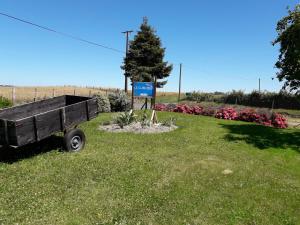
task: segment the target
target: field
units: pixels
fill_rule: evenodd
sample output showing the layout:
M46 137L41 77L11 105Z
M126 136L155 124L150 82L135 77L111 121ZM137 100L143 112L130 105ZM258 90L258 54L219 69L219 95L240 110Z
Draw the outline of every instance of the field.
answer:
M300 223L300 131L293 129L281 130L243 122L219 120L208 117L159 112L158 117L162 120L171 116L176 118L179 129L169 133L145 135L126 133L113 134L96 130L100 123L110 120L114 114L102 114L97 118L81 126L87 136L87 146L81 153L71 154L60 151L61 137L53 137L43 142L41 146L32 145L20 150L1 151L0 174L0 224L95 224L160 224L200 224L219 225L248 224L296 225ZM222 174L225 169L231 170L232 174Z
M59 96L68 94L71 95L92 96L92 95L101 93L107 95L108 93L117 91L119 89L113 88L89 87L67 86L57 86L41 87L43 86L37 87L15 87L15 91L13 91L13 87L5 86L0 86L0 96L4 97L12 101L14 95L15 97L15 103L18 104L26 102L31 102L35 100L50 98L54 96ZM170 98L173 102L176 99L177 102L177 94L173 92L158 92L157 95L161 99L166 100L162 102L169 102Z

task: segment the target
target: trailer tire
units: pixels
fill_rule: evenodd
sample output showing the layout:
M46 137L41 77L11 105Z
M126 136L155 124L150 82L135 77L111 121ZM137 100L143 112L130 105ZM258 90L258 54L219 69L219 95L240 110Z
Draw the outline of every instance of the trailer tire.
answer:
M72 152L77 152L83 149L85 145L85 139L86 141L85 135L83 131L79 129L72 129L65 134L64 139L64 146L67 151Z

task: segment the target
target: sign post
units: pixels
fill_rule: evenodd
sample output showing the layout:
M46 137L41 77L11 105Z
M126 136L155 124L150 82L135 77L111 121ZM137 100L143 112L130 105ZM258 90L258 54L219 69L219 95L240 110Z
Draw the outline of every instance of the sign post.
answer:
M134 102L134 98L145 98L146 100L149 98L151 98L152 99L151 103L152 101L153 103L153 98L155 103L156 87L156 80L155 78L155 82L133 82L132 89L132 110L133 108ZM152 107L153 109L153 104Z

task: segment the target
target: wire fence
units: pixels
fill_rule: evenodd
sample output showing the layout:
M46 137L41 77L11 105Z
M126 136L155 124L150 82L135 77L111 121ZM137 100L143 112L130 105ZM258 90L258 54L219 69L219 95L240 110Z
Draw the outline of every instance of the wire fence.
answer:
M46 99L58 96L67 95L89 96L89 97L93 96L97 94L102 94L107 95L110 93L119 91L119 89L110 88L88 87L75 87L71 86L53 87L24 87L4 86L0 86L0 96L6 98L11 101L14 105Z

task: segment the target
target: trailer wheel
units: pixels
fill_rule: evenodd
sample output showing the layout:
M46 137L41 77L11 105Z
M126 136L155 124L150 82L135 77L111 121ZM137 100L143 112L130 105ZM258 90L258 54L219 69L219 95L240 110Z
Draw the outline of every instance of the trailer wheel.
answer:
M66 150L70 152L77 152L83 149L85 145L85 135L83 131L79 129L74 129L67 132L64 137L64 145Z

